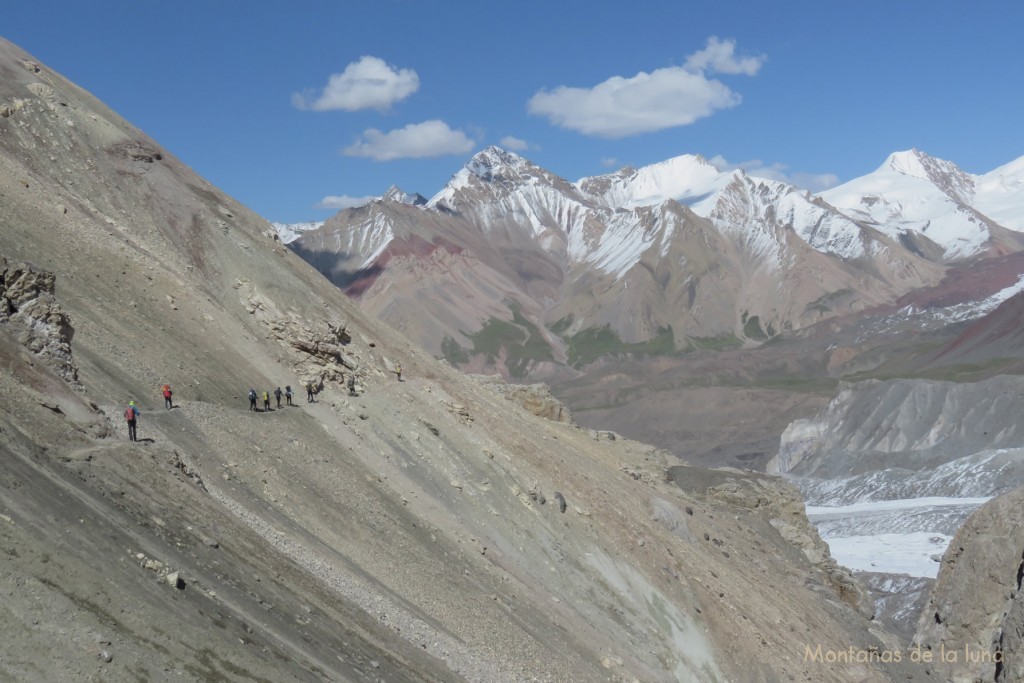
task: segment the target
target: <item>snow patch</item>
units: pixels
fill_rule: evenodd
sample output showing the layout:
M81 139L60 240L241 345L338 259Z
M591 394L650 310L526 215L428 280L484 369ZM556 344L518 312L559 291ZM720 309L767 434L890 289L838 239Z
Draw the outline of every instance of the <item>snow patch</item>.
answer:
M271 225L278 235L284 244L288 244L296 240L302 233L318 229L324 225L324 221L317 221L313 222L307 222L288 224L276 222L272 222Z
M827 539L833 558L841 565L855 571L876 572L890 574L901 574L915 577L932 578L937 577L941 561L932 557L941 557L953 537L925 531L905 534L884 534Z

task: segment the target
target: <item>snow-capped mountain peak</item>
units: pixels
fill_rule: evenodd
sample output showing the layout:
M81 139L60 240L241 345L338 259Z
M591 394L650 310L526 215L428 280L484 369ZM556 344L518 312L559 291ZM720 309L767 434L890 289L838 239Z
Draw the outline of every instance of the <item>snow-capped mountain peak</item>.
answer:
M879 170L889 169L905 175L922 179L928 179L928 175L923 162L923 158L929 158L926 154L916 149L902 151L891 153Z
M691 206L697 213L701 213L697 205L720 190L731 181L732 175L720 171L703 157L696 155L682 155L661 162L639 168L626 167L612 174L583 178L574 184L581 192L607 206L629 208L658 205L667 200L672 199Z
M477 153L465 166L474 175L484 180L489 180L505 178L511 173L521 173L531 168L532 164L522 157L514 153L495 146L490 146Z
M543 203L553 201L549 194L570 195L575 199L578 193L569 183L518 155L495 146L490 146L479 152L461 169L456 173L445 187L428 201L427 207L454 210L464 201L469 199L478 200L485 195L494 198L507 197L522 191L529 195L544 194Z
M915 178L929 182L956 201L970 202L974 194L974 178L963 171L954 163L933 157L917 149L912 149L908 151L897 152L890 155L879 171L886 169L908 177Z
M990 246L992 238L991 223L985 203L990 194L977 195L978 177L968 174L951 162L932 157L916 149L891 154L881 166L873 172L821 193L821 198L855 220L864 221L896 239L909 231L924 236L942 248L946 259L966 258L983 252Z
M409 193L405 192L395 185L391 185L380 199L385 201L389 201L416 206L427 204L427 199L418 193Z

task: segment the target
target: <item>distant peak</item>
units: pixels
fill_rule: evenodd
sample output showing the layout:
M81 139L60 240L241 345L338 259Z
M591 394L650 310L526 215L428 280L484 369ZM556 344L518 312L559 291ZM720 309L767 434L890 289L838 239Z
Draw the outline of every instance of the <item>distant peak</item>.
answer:
M933 157L917 149L891 154L880 170L891 170L906 176L928 181L945 193L958 201L969 201L969 197L973 195L974 185L972 178L952 162Z
M426 204L426 198L417 193L407 193L402 190L396 185L391 185L381 198L382 200L417 206Z
M529 165L528 161L516 154L495 146L490 146L474 155L466 167L469 171L479 177L486 180L501 174L500 172L505 169L514 170L520 170Z
M928 177L927 169L928 161L932 158L923 152L915 148L909 150L892 153L883 165L883 168L887 168L912 177L924 178Z

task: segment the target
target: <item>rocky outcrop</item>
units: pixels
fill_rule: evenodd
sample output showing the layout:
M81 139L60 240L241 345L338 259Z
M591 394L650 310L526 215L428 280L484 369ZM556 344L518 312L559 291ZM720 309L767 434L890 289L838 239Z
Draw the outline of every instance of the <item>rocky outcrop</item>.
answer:
M1020 592L1024 569L1024 488L1018 488L991 501L971 516L957 534L944 555L938 579L927 606L918 623L915 644L933 653L935 663L945 674L944 679L956 682L1004 682L1024 680L1024 603Z
M474 375L475 380L488 385L507 399L515 402L534 415L556 422L574 424L572 416L567 406L552 395L548 386L542 383L528 385L508 384L498 375L490 376Z
M39 357L60 376L68 382L78 383L78 369L73 361L70 343L75 331L67 315L62 310L55 297L55 275L24 263L13 263L0 256L0 329L5 329L34 354Z
M294 313L282 313L272 300L258 292L249 283L239 281L235 287L248 289L248 296L244 301L247 311L263 324L269 337L281 343L296 353L292 365L304 385L310 384L316 388L322 388L325 382L340 382L344 380L346 371L354 372L358 364L352 356L346 353L345 348L352 340L345 322L337 319L330 319L311 322Z
M725 468L718 470L700 470L686 466L676 466L668 468L668 478L681 488L705 496L709 499L736 508L754 511L779 533L782 539L795 548L822 574L826 582L842 602L869 618L875 610L869 596L847 568L841 566L831 557L828 545L824 542L808 519L799 490L781 478L760 476L753 473Z

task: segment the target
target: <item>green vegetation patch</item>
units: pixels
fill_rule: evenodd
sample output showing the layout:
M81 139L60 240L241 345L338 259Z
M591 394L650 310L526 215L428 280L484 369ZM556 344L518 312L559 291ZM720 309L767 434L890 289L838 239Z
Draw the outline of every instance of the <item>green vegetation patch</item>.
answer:
M764 341L770 337L762 330L760 323L759 316L755 315L745 319L743 331L744 335L749 339L760 341Z
M470 358L470 354L466 349L459 345L455 339L447 335L442 339L441 347L442 357L452 365L455 366L468 362Z
M844 381L861 381L869 379L883 380L902 379L923 379L961 383L978 382L1000 374L1020 374L1022 367L1021 358L996 358L979 363L960 363L912 371L888 372L883 368L843 376Z
M506 367L512 377L519 378L524 376L532 363L554 359L551 348L538 326L522 316L518 305L511 305L513 317L511 322L494 318L489 319L476 333L466 335L472 343L472 347L468 349L460 346L455 339L446 336L442 342L441 349L443 357L451 364L458 365L468 362L472 356L482 355L490 362L494 362L504 351Z
M617 333L611 329L608 324L599 328L589 328L567 338L568 348L568 363L576 368L586 365L603 356L624 353L643 355L670 355L676 353L674 335L671 326L659 327L654 337L644 342L632 343L623 342Z
M731 332L727 334L711 337L691 337L687 338L688 350L706 350L719 351L738 348L742 347L743 341Z
M574 321L574 316L570 314L548 326L548 329L552 332L560 336L571 326Z

